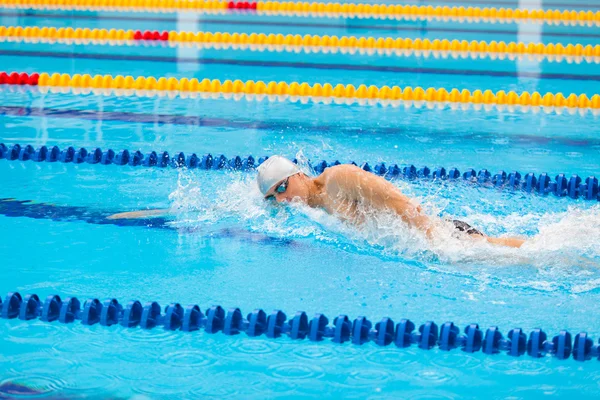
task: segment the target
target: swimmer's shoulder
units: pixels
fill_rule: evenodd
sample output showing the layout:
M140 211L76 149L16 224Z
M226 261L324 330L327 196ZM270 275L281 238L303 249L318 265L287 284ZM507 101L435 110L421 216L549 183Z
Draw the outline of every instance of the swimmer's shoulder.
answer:
M346 180L349 178L354 177L364 171L354 165L350 164L340 164L325 169L316 179L323 184L334 182L338 182L341 180Z
M330 190L342 190L346 191L351 190L361 182L360 176L366 172L357 166L350 164L342 164L327 168L315 180L317 184Z
M345 175L353 175L365 173L365 171L355 165L351 164L340 164L338 165L332 166L324 170L324 172L320 175L322 176L324 175L328 177L338 176Z

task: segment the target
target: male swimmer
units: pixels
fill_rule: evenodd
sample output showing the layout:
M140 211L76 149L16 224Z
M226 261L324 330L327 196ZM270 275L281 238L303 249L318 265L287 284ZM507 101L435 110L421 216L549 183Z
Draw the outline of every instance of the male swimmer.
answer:
M258 167L258 186L265 198L272 198L278 202L300 201L313 208L321 208L329 213L352 223L360 224L365 217L361 210L368 209L385 211L390 210L394 212L407 224L422 231L431 239L438 235L436 231L444 222L439 218L425 215L419 206L392 184L383 178L363 170L353 165L339 165L328 168L317 177L312 178L303 173L297 165L283 156L272 156ZM485 240L492 244L518 248L526 241L518 238L497 238L487 236L462 221L454 220L453 224L458 231L465 232L470 238ZM139 218L164 215L170 210L147 210L149 211L128 212L112 215L109 219L128 218Z
M419 206L392 184L383 178L363 170L355 165L339 165L328 168L316 178L312 178L302 173L298 166L291 161L281 156L272 156L258 167L258 186L265 198L273 198L278 202L300 201L314 208L321 208L332 214L350 222L359 223L365 218L360 209L390 210L396 213L404 222L424 232L429 239L436 235L436 229L442 221L424 214ZM487 236L463 222L454 220L453 224L457 230L467 233L470 237L484 239L489 243L518 248L526 241L516 238L497 238Z

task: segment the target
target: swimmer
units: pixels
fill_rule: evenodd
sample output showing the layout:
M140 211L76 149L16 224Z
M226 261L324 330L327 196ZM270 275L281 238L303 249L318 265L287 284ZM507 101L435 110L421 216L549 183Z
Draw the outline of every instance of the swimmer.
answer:
M383 178L366 171L354 165L344 164L330 167L317 177L313 178L305 175L295 163L281 156L272 156L258 167L258 186L265 199L272 199L280 203L298 201L314 208L319 208L348 222L359 224L363 221L365 216L360 210L366 208L383 211L391 210L410 226L421 230L428 238L432 239L437 236L436 230L443 222L440 218L427 216L414 201L405 195L395 186ZM486 241L492 244L518 248L526 241L518 238L499 238L487 236L463 221L453 220L454 227L458 231L466 233L467 237ZM128 212L112 215L108 219L152 217L166 214L170 210L149 210L147 211Z
M319 176L312 178L303 173L295 163L281 156L272 156L258 167L258 187L266 199L271 198L280 203L294 201L299 201L313 208L321 208L331 214L353 223L360 223L365 217L360 211L364 207L376 210L392 210L407 224L424 232L429 239L436 235L435 229L442 221L438 218L427 216L413 200L406 196L395 186L383 178L349 164L329 167ZM498 238L485 235L465 222L455 220L451 222L457 230L465 233L472 238L485 240L492 244L518 248L526 241L518 238Z

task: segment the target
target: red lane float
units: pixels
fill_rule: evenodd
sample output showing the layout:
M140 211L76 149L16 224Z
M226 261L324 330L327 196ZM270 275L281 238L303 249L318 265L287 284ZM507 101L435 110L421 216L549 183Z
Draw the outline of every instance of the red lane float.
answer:
M134 34L133 39L135 40L139 40L162 41L168 41L169 37L169 34L166 30L161 33L157 31L149 31L147 30L143 32L139 30L137 30Z
M255 2L235 2L231 1L227 3L227 9L246 10L256 10L257 8L257 3Z
M0 84L18 85L22 85L37 86L38 84L39 74L35 73L30 75L26 73L21 73L13 72L9 74L5 72L0 72Z

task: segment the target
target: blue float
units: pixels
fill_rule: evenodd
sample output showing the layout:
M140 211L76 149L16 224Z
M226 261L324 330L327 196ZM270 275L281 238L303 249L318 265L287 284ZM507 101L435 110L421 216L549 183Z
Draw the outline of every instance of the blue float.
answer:
M529 338L527 342L527 354L532 357L536 358L540 358L546 355L546 350L544 346L547 339L546 333L540 329L534 329L530 334Z
M397 347L402 348L409 347L412 343L412 336L415 329L415 324L411 321L407 319L402 319L396 326L396 332L394 341Z
M263 309L256 309L244 318L241 309L234 307L226 311L218 305L209 308L205 317L197 305L191 304L184 308L178 303L170 303L161 316L161 306L156 302L148 302L143 308L141 302L133 299L123 308L117 299L112 298L101 302L95 298L88 299L81 310L78 298L68 297L63 300L57 295L46 296L43 305L36 294L29 294L23 297L17 292L10 292L0 302L1 318L28 320L38 319L47 322L71 323L78 320L85 325L97 324L108 327L117 324L127 328L150 329L161 325L167 330L179 330L185 332L192 332L203 328L208 333L222 332L230 336L245 333L249 338L264 335L271 340L288 334L290 339L299 340L307 338L312 341L321 341L328 337L334 343L342 344L348 342L359 346L371 341L380 346L387 346L393 343L399 348L405 348L415 344L421 349L426 350L437 348L443 351L451 351L458 348L467 353L483 352L490 355L505 352L510 356L519 357L525 354L536 359L550 354L559 359L567 359L572 355L575 361L583 362L600 357L600 346L595 344L585 331L573 337L565 329L548 341L544 330L534 329L528 337L520 328L511 329L504 338L496 326L489 327L484 336L478 324L471 324L465 327L463 335L454 322L446 322L439 327L435 322L429 321L421 325L415 333L415 324L406 318L395 325L391 318L384 318L374 326L366 317L358 317L352 321L344 313L334 319L330 327L328 317L318 313L309 321L306 313L300 310L288 321L285 313L277 309L267 315Z
M139 325L141 321L143 309L141 302L136 300L133 300L128 303L123 311L123 316L121 321L121 325L125 327L130 328L135 327Z
M185 332L192 332L200 329L204 319L204 316L201 311L199 306L194 304L186 306L184 314L183 321L181 326L181 330Z
M280 337L284 330L284 326L287 318L285 313L279 310L275 310L267 317L267 327L266 336L273 339Z
M428 321L419 327L420 338L418 343L418 347L425 350L428 350L432 348L437 344L438 340L438 326L432 321Z
M592 358L593 340L589 338L586 332L582 332L575 336L572 351L573 358L577 361L583 362Z
M432 175L432 178L438 180L442 180L446 179L447 176L446 169L442 167L439 167L435 169Z
M175 330L180 329L183 323L184 314L184 310L182 306L178 303L171 303L165 308L165 312L163 325L165 330Z
M51 322L57 320L59 317L62 304L61 298L57 295L48 295L45 301L42 309L41 320L45 322Z
M223 326L223 333L226 335L236 335L240 333L242 329L242 323L243 319L241 311L239 308L232 308L228 310Z
M83 163L108 165L156 167L162 168L166 167L213 170L231 169L245 171L253 170L269 157L263 156L257 160L252 156L243 157L237 156L229 159L222 155L214 157L209 153L200 157L193 153L186 156L184 152L176 153L172 158L167 151L158 153L154 151L144 154L140 151L123 150L116 152L110 149L104 151L99 148L89 151L84 148L77 150L71 146L61 150L55 146L50 149L45 145L36 150L30 145L23 146L16 144L10 146L0 143L0 159L41 162ZM585 179L573 174L569 179L565 174L558 174L553 181L547 173L541 173L538 178L533 172L522 177L518 171L506 172L500 171L492 176L487 169L482 169L478 172L473 169L468 169L462 175L463 181L490 187L505 188L512 191L519 189L529 193L537 193L541 195L552 193L559 197L568 197L574 199L581 197L587 200L600 201L598 179L592 176ZM381 161L373 167L368 163L363 163L361 168L389 179L400 178L410 180L459 180L461 173L455 168L447 170L441 166L432 170L425 165L418 169L413 165L400 167L396 164L388 166ZM337 159L331 163L323 160L311 166L316 173L321 173L327 168L341 164ZM354 161L349 164L357 165Z
M221 306L216 305L208 309L206 315L206 324L205 328L206 332L211 333L216 333L224 329L225 311Z
M314 341L322 341L325 334L325 330L329 322L328 318L325 315L317 313L309 323L309 340Z
M385 317L380 322L376 323L375 328L377 332L375 343L380 346L386 346L390 344L394 341L395 332L394 331L394 323L392 319Z
M304 339L308 336L310 327L309 326L308 317L306 313L307 312L299 311L290 322L290 339Z
M5 319L10 319L18 317L19 315L22 302L23 301L20 293L16 292L9 292L5 298L2 304L2 311L0 316Z
M64 323L72 323L77 319L81 319L80 310L80 301L75 297L66 297L62 303L59 315L59 322Z
M500 341L503 340L503 337L499 330L497 326L489 327L486 332L482 347L482 351L486 354L492 355L500 352Z
M505 171L500 171L492 177L492 184L497 187L503 187L507 179L507 175Z
M554 337L552 341L553 343L553 351L556 357L561 360L569 358L572 350L572 335L567 331L561 330L558 335Z
M482 346L483 337L483 333L480 329L478 324L471 324L465 328L465 342L464 346L462 350L469 353L473 353L479 351Z
M144 305L140 321L140 327L144 329L151 329L155 327L160 324L161 320L161 308L158 302L149 302Z
M34 319L38 317L41 310L39 297L35 294L31 294L24 297L20 307L19 315L19 319L24 320L29 320Z
M457 347L457 339L460 332L459 328L455 326L453 322L447 322L441 326L440 333L439 341L438 345L441 350L449 351Z
M101 302L97 299L88 299L84 304L82 312L82 316L81 320L83 325L93 325L99 322L101 315L103 306Z
M334 330L334 335L332 339L333 343L344 343L350 339L351 331L351 323L347 315L339 315L338 317L334 318L333 322Z
M100 325L105 326L111 326L119 323L123 309L120 303L115 299L106 299L102 304L99 321Z
M251 313L247 315L248 322L248 329L246 332L248 336L253 337L259 336L263 334L266 330L267 324L267 317L265 311L261 309L256 309Z

